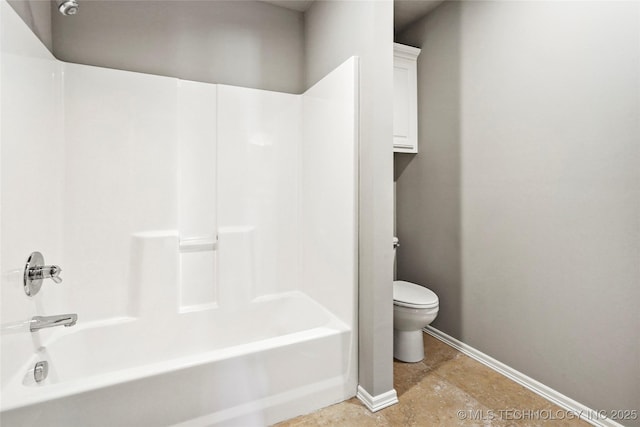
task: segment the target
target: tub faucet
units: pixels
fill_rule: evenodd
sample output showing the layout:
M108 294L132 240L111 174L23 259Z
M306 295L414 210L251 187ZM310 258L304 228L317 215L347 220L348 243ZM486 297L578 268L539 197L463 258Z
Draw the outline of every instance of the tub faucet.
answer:
M70 327L75 325L77 321L77 314L62 314L64 315L44 316L34 316L30 322L30 331L34 332L44 328L48 328L63 325L61 326Z

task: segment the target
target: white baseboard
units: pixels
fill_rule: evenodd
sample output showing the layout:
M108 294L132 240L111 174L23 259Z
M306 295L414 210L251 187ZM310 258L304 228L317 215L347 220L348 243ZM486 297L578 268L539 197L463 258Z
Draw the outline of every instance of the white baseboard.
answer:
M395 389L392 389L384 393L375 396L371 396L362 386L358 385L356 397L371 411L374 412L383 409L392 405L398 403L398 398Z
M462 353L481 363L521 385L535 393L557 405L563 409L591 424L598 427L623 427L622 425L604 415L604 411L597 411L590 408L533 379L495 359L460 341L428 325L423 331L456 349Z

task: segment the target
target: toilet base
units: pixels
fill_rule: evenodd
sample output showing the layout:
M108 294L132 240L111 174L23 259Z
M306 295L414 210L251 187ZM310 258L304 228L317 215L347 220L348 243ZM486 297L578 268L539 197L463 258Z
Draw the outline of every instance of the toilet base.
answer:
M424 358L424 347L423 334L422 330L410 331L398 330L394 329L394 358L395 358L403 362L414 363L422 361Z

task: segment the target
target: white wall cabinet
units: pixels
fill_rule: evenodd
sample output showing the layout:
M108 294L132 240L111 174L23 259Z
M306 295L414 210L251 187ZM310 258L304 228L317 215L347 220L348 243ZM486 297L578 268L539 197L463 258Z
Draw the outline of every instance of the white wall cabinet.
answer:
M421 49L394 43L394 115L393 119L394 127L394 138L393 142L394 152L414 153L418 152L417 107L417 58Z

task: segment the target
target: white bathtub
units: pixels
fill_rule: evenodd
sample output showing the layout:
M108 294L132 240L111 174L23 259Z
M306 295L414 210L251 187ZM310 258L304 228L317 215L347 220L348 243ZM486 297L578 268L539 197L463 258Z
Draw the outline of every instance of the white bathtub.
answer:
M230 312L216 309L180 314L152 322L136 319L126 319L61 328L52 335L8 382L2 392L0 420L3 426L65 426L266 425L342 400L354 394L355 386L352 382L351 332L346 325L310 298L298 291L255 301L243 309ZM33 366L40 360L49 361L49 375L42 383L33 380Z
M245 426L269 424L349 398L356 393L357 369L357 141L357 60L353 57L301 95L202 83L57 61L6 2L0 0L2 106L2 147L0 230L0 420L3 426L143 426L235 424ZM26 297L22 282L25 259L36 250L65 271L60 286L46 282L38 296ZM52 328L30 333L28 323L32 317L77 312L78 324L70 328ZM50 364L49 378L38 384L33 378L34 364L44 359ZM33 198L24 188L39 188L43 209L33 209Z

